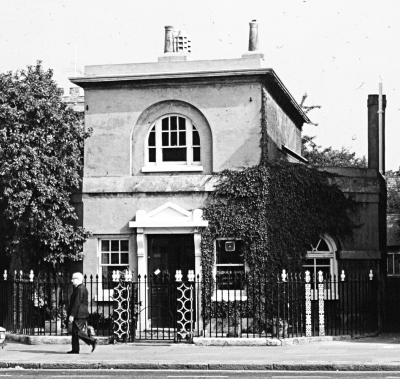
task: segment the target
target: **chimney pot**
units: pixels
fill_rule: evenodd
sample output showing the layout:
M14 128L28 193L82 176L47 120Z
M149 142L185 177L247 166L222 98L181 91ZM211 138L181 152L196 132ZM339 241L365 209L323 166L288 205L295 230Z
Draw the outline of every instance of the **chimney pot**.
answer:
M174 27L172 26L165 26L165 40L164 53L172 53L174 50L173 43L174 37L173 39Z
M249 38L249 51L256 51L259 49L258 36L258 24L256 20L252 20L249 24L250 25Z

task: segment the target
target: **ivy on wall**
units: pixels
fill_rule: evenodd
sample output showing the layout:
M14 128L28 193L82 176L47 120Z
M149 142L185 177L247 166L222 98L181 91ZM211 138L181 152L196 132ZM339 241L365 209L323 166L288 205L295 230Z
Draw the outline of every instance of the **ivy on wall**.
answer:
M203 211L203 217L209 221L209 227L202 230L202 258L203 281L207 289L215 262L214 241L219 238L241 239L245 243L244 260L249 268L249 275L264 275L275 278L282 269L293 272L299 269L311 242L316 240L322 233L328 233L333 236L345 236L351 232L352 224L348 213L353 208L353 202L345 197L334 181L333 175L303 164L296 164L281 160L268 160L268 141L265 90L263 90L263 105L261 111L261 159L259 165L239 170L227 170L214 174L218 179L215 191L210 193Z

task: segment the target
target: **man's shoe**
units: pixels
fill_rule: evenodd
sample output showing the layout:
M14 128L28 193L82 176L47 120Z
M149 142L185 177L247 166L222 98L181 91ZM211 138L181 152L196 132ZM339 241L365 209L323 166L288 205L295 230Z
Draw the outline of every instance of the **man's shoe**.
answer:
M68 351L67 354L79 354L79 352L71 350L72 351Z
M93 344L92 342L92 352L91 350L92 354L96 348L97 344L97 340L94 340Z

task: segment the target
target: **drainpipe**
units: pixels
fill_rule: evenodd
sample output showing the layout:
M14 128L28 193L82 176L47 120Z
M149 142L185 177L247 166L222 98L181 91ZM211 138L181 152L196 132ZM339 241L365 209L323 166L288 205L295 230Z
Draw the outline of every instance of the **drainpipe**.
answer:
M382 83L379 83L379 101L378 99L379 107L378 111L379 119L379 168L379 172L383 175L385 171L385 130L384 132L383 108Z

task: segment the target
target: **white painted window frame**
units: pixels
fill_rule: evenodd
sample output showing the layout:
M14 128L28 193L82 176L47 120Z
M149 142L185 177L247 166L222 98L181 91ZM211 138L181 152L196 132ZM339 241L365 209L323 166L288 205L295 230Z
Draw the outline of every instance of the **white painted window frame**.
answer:
M192 121L187 117L181 114L175 113L169 113L171 114L166 114L158 118L150 127L146 135L145 144L145 156L144 160L145 164L141 171L144 172L175 172L179 171L196 172L203 172L203 167L201 162L193 162L193 141L192 137L193 125ZM186 162L162 162L162 119L173 116L185 118L186 124ZM156 143L156 162L149 162L149 147L148 142L150 133L155 125ZM201 140L200 142L200 150L201 148Z
M325 300L339 300L338 282L340 279L338 275L338 266L336 256L336 245L334 241L330 236L326 235L322 235L319 239L323 239L326 243L330 251L308 251L306 258L309 259L330 259L330 266L329 264L330 271L331 278L335 277L336 284L334 284L334 289L324 289L324 296ZM303 267L310 272L310 276L314 275L316 279L316 285L318 285L318 270L316 267L314 261L313 271L311 271L309 267ZM318 292L316 288L312 292L312 300L318 300Z
M211 298L212 301L247 301L246 289L242 290L218 290L215 285L215 288ZM218 264L217 266L216 248L216 240L228 241L242 241L244 240L229 238L217 238L214 242L214 257L213 274L214 282L216 279L217 272ZM248 267L245 262L242 264L230 264L229 266L235 267L239 266L243 266L245 274L248 270ZM221 266L227 266L227 264L221 264Z
M113 290L107 289L103 289L103 278L102 267L107 266L121 266L123 272L125 268L130 266L131 257L130 248L131 244L129 236L120 236L116 237L116 236L111 237L107 236L104 236L97 238L98 264L98 284L97 293L94 300L97 301L112 301ZM128 241L128 264L102 264L102 256L101 243L105 240L109 240Z

